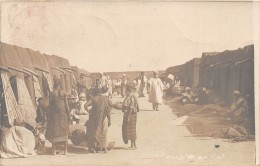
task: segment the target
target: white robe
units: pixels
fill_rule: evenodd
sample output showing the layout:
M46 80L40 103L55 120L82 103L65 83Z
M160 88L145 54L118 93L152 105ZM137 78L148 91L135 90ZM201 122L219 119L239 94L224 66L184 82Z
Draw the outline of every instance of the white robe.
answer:
M156 103L161 104L162 102L163 91L163 87L164 87L162 82L160 78L151 78L149 81L150 85L150 89L149 100L147 100L151 103Z
M31 157L36 155L36 154L34 150L35 146L35 138L32 132L25 128L20 126L14 126L9 129L4 138L2 143L3 145L3 150L0 151L0 157L5 158L10 158L27 157Z

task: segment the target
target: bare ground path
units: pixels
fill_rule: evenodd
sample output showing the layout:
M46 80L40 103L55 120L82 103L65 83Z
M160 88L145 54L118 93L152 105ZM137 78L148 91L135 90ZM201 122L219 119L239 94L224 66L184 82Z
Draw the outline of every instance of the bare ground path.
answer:
M109 130L109 141L115 142L115 148L106 154L88 154L86 148L82 148L70 146L69 156L59 155L55 156L47 155L41 155L31 158L7 159L0 159L0 165L27 165L25 166L34 165L100 165L166 165L220 165L225 165L229 166L234 165L241 165L245 166L254 165L255 156L254 141L234 143L226 142L220 139L204 138L193 137L184 125L180 125L185 119L186 117L177 118L168 106L164 105L159 106L160 111L151 111L151 104L147 102L147 98L140 98L138 99L141 110L138 115L137 124L137 150L126 150L125 148L129 146L124 144L121 135L122 115L121 111L115 110L112 111L112 125ZM114 97L113 102L122 100L122 98L118 98ZM215 148L215 145L219 145L219 148Z

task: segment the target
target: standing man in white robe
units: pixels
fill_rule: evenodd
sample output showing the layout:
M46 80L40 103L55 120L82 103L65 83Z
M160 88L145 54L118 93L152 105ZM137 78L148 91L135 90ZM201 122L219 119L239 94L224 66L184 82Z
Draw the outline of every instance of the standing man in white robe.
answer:
M163 87L164 87L162 82L160 78L158 78L158 72L154 72L153 74L154 78L153 76L149 81L150 85L150 89L149 100L148 100L153 106L153 110L154 110L158 111L158 107L161 103L162 104L163 91Z

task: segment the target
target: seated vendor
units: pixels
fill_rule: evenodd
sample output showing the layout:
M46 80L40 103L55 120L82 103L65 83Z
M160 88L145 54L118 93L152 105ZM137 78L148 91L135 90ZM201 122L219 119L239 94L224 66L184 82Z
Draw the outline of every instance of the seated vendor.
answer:
M14 124L15 125L9 128L1 128L1 133L2 139L1 143L3 148L0 151L0 157L5 158L12 158L27 157L31 157L36 155L35 150L35 140L34 131L33 127L19 120L15 120Z
M233 92L234 98L234 100L232 104L230 114L232 114L234 119L235 118L242 120L247 120L248 118L248 105L246 100L242 97L240 92L239 91L235 91Z
M186 87L185 90L185 91L186 92L182 93L182 97L181 101L183 104L196 103L198 102L198 98L192 94L190 87Z
M79 101L76 107L72 108L71 112L72 120L73 121L74 121L78 124L80 119L78 115L86 115L88 114L88 110L91 109L90 107L86 109L84 108L84 104L85 105L87 101L86 99L86 95L83 93L82 92L79 96Z

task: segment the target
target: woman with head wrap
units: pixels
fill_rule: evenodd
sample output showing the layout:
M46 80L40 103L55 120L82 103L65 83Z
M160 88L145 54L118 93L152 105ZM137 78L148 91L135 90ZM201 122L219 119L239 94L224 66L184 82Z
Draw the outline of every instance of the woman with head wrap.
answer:
M88 148L91 153L95 153L99 150L106 152L107 150L107 135L108 127L111 125L110 112L112 108L112 104L108 98L107 96L103 95L104 91L103 88L99 88L97 87L95 88L94 88L90 97L90 100L85 104L85 108L92 106L91 110L89 110L89 119L87 123L86 121L87 127L87 131L88 141L87 139L88 144Z
M49 97L49 110L47 114L46 139L47 138L52 144L52 154L55 155L56 153L56 149L57 143L61 142L64 143L64 154L68 153L67 152L67 142L69 131L70 118L70 114L68 102L67 95L65 91L61 90L61 83L59 79L55 79L54 82L54 89L51 93Z
M135 96L135 89L136 91L135 84L132 82L128 82L127 86L126 87L126 91L127 93L122 105L122 110L124 114L123 118L122 133L124 143L127 144L129 139L130 141L131 139L131 145L130 149L136 149L136 137L137 139L136 132L137 113L138 111L139 113L139 106L137 100L137 99Z

